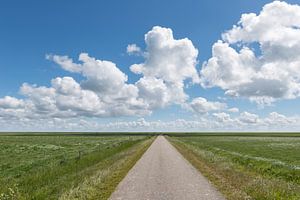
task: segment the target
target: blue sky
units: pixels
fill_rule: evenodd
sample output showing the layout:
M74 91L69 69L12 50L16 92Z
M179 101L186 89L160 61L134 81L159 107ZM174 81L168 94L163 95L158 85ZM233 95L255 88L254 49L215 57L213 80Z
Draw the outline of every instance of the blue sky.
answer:
M290 62L275 47L289 48L300 52L300 42L297 38L299 22L297 21L286 24L289 19L282 19L274 28L275 32L288 27L296 32L294 38L290 38L290 45L283 43L280 38L261 33L262 29L270 30L268 15L274 18L271 10L277 11L279 19L283 18L277 10L287 12L290 19L300 15L296 0L283 2L242 0L214 1L210 0L198 1L194 0L182 1L140 1L136 0L124 1L70 1L19 1L11 0L2 2L0 8L0 110L0 123L5 125L1 130L17 130L21 127L27 130L56 130L53 124L42 128L34 125L42 120L55 120L54 124L63 121L63 125L59 126L61 130L110 130L119 130L114 125L118 123L130 123L123 125L130 130L148 130L152 123L169 123L159 124L155 130L167 130L167 126L179 120L185 120L184 125L177 130L220 130L225 129L242 130L279 129L277 127L267 123L271 113L276 113L288 130L297 129L299 112L293 108L300 106L298 90L298 76L291 78L269 75L270 63L279 69L281 65L290 66L277 74L285 72L293 75L292 68L296 70L299 57ZM164 92L168 93L169 100L162 104L160 99L156 99L155 105L150 105L154 97L140 97L141 89L136 86L139 94L134 101L142 98L144 109L118 113L107 110L107 106L115 105L116 99L125 98L108 96L106 101L100 98L105 96L98 87L97 93L83 84L85 80L92 80L96 77L86 76L87 71L76 72L67 70L64 64L57 61L53 56L67 56L75 63L81 63L77 57L82 53L88 53L89 57L112 62L128 79L125 84L134 85L143 77L151 77L161 81L168 86L184 82L183 93L189 97L178 100L173 100L174 91L167 88ZM195 68L200 81L190 81L195 72L183 77L176 77L176 81L171 82L155 72L145 72L133 73L129 66L136 64L145 63L144 69L153 67L145 55L153 53L155 60L164 58L155 56L156 51L150 52L145 41L145 34L149 33L156 26L161 27L154 33L161 34L167 29L172 31L174 41L186 38L192 43L192 48L200 51L196 57L190 56L196 63L186 69ZM22 84L27 83L33 88L44 87L53 88L51 80L59 77L70 77L84 89L94 92L106 105L101 107L88 105L88 112L83 108L84 104L70 107L60 105L61 96L51 97L55 105L55 113L40 112L39 105L46 103L42 98L45 94L35 97L27 91L21 91ZM224 51L222 55L212 55L212 46L221 39L238 53L243 47L248 48L256 55L255 62L260 70L249 72L248 67L244 58L230 58L230 62L240 63L239 67L227 66L225 47L218 47ZM241 27L238 22L244 13L257 13L253 19L262 22L249 32L245 24ZM239 85L228 80L222 69L236 71L241 70L242 78L230 79L234 82L241 82ZM219 57L220 62L217 67L210 63L206 64L207 72L202 72L202 65L214 57ZM129 44L135 44L141 51L130 52L126 50ZM265 18L259 15L266 4L271 8L264 12ZM234 32L233 25L239 26L246 31ZM204 126L206 120L217 122L208 127ZM221 36L229 30L233 30L228 36L229 40ZM260 47L265 47L268 43L272 47L266 47L261 57ZM63 111L73 111L67 116L57 113ZM185 67L171 61L171 66ZM183 127L189 123L197 123L192 127ZM272 91L273 86L283 88L277 91ZM211 78L214 73L218 74L218 80ZM77 120L82 120L87 127L79 124ZM89 109L101 110L92 114ZM109 122L114 124L109 127L104 127ZM283 57L279 62L274 57ZM163 95L157 91L155 97ZM225 92L235 92L233 96ZM117 107L124 103L118 101ZM45 55L52 55L47 60ZM235 127L231 124L242 124ZM203 80L209 81L207 85ZM184 48L191 47L187 44ZM263 71L266 67L268 72ZM89 123L98 124L93 126Z

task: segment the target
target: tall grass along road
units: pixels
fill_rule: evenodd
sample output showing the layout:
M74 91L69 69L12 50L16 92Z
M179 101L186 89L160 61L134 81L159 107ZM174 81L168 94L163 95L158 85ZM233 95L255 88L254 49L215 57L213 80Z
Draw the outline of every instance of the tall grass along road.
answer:
M163 200L181 200L185 199L192 200L199 200L203 199L207 200L214 199L224 199L220 193L214 189L212 185L190 164L186 161L176 149L162 136L158 136L157 138L143 156L129 172L122 182L118 185L117 189L110 198L110 200L144 200L148 199Z

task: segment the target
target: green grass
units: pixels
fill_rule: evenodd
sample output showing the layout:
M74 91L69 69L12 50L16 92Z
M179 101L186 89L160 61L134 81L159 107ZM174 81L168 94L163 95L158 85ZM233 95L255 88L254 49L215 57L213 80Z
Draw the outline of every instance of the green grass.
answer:
M190 136L174 135L168 138L178 150L197 168L206 176L210 179L213 184L229 199L300 199L300 139L299 134L295 133L291 134L275 133L276 134L266 133L253 134L249 133L247 134L225 134L227 135L216 134L209 136L206 134L194 137Z
M67 135L50 136L46 134L41 135L37 135L32 136L18 135L0 135L0 199L75 199L74 194L81 196L82 191L89 195L88 191L98 191L95 197L90 195L84 199L107 199L119 182L152 142L149 136L127 136L103 137L99 136Z

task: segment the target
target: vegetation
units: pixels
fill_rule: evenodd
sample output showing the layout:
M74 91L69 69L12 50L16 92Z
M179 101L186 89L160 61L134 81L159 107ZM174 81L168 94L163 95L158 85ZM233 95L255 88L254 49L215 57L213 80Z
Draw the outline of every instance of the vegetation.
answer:
M209 136L206 134L199 134L195 137L178 134L174 134L169 139L178 150L197 168L229 199L300 199L300 135L296 133L284 134L257 133L252 135L251 133L245 134L239 134L213 134Z
M120 136L116 137L108 136L93 136L54 134L48 135L44 133L43 135L36 134L31 136L19 135L18 134L0 135L0 199L84 199L107 199L121 180L149 146L154 139L149 136Z
M157 133L144 133L143 135L134 133L113 133L109 134L93 133L9 133L0 135L0 200L19 199L59 199L63 200L72 199L107 199L122 179L150 145ZM197 168L229 199L300 199L300 134L296 133L164 133L176 148Z

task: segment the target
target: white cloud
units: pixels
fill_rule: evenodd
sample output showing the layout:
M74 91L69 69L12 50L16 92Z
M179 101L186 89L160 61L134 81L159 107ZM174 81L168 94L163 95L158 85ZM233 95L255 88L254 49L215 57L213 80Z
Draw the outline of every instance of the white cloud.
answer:
M69 77L65 77L61 78L57 78L52 80L52 87L56 90L56 94L55 99L57 108L61 111L66 111L71 110L81 115L95 115L93 116L101 115L105 113L105 105L99 97L94 92L87 90L83 90L80 86L73 78Z
M277 44L291 47L298 44L299 29L300 19L300 7L297 5L292 5L287 3L283 1L275 1L265 5L259 15L254 14L256 13L243 14L239 22L238 26L234 26L233 29L224 34L223 38L229 42L234 43L242 41L245 42L260 42L264 44L268 42L273 45L273 44ZM278 32L274 32L275 29Z
M297 118L293 117L287 117L284 115L280 114L276 112L271 112L269 115L264 121L267 125L272 126L279 126L279 127L283 125L285 126L286 125L293 124L297 123Z
M101 117L110 116L139 115L149 114L152 110L148 110L148 105L144 103L142 99L138 97L138 88L133 84L127 84L128 77L112 62L103 60L99 60L92 57L85 53L81 53L79 56L79 60L82 64L72 63L69 62L70 59L65 56L56 56L59 61L61 57L65 58L68 66L76 66L80 68L80 71L75 72L80 73L85 79L80 84L76 83L72 80L67 83L65 79L65 90L69 87L75 93L75 88L80 89L76 91L82 95L80 97L76 96L72 98L74 104L78 103L82 111L85 105L88 110L93 110L93 115ZM57 62L61 67L65 69L65 62ZM69 96L61 96L60 94L59 99L65 99ZM56 79L52 82L56 87ZM60 92L61 92L61 88L55 88ZM63 102L62 100L57 102ZM66 106L64 102L63 106ZM73 72L75 71L69 70Z
M25 83L22 86L20 90L21 94L25 96L26 100L22 109L16 109L12 110L7 108L1 113L3 117L7 116L21 118L54 118L52 117L61 118L72 118L81 116L92 117L125 116L123 115L145 115L151 112L151 111L147 109L149 107L140 100L136 99L136 96L128 97L125 95L131 95L131 93L126 91L120 91L125 93L123 94L115 94L115 96L104 92L100 94L94 91L82 88L80 84L75 81L72 77L57 77L51 81L51 87L38 86ZM113 99L119 97L122 99Z
M61 56L48 54L47 56L46 54L46 59L51 60L60 65L64 70L72 72L77 72L77 73L81 72L81 66L82 65L73 63L73 60L67 56Z
M176 131L223 130L279 130L292 127L300 128L300 118L296 116L290 117L274 112L263 118L256 114L248 112L236 114L232 117L229 113L238 113L239 109L234 107L229 109L225 102L209 101L201 96L190 100L184 89L190 84L200 83L204 88L219 87L225 90L225 94L235 97L244 97L261 104L268 104L280 99L288 99L297 98L300 94L300 7L296 5L291 5L284 2L275 1L266 5L258 16L252 13L242 15L239 23L222 35L222 39L215 43L212 48L212 57L203 65L199 76L196 70L198 51L189 39L175 39L171 29L156 26L145 35L146 49L144 53L136 44L127 45L128 54L142 54L145 59L144 63L130 65L130 71L141 76L139 80L134 83L128 83L128 78L114 62L94 58L85 53L81 53L77 62L67 56L47 55L47 59L53 61L66 71L80 75L82 81L77 81L71 77L59 77L52 79L50 86L40 86L24 83L21 87L19 92L25 97L21 99L8 96L0 99L0 127L23 130L57 130L130 131L134 130L143 131L159 130ZM132 121L116 121L106 124L95 121L101 117L140 116L149 115L152 111L174 104L178 104L191 111L203 115L194 115L198 118L191 120L179 119L172 121L148 121L143 118ZM220 101L227 100L223 97Z
M249 131L247 130L254 131L294 131L300 129L300 117L296 116L292 116L290 117L280 114L276 112L271 112L268 116L264 118L260 117L256 114L247 112L240 113L240 115L234 118L227 113L221 112L219 113L213 113L212 115L218 123L214 124L214 129L225 130L238 130Z
M231 108L230 108L227 110L228 112L237 113L239 112L239 109L235 107Z
M203 114L207 113L211 111L217 111L225 109L228 106L224 103L216 102L211 102L206 100L206 99L202 97L198 97L194 99L193 99L191 103L189 105L192 110L197 113Z
M194 83L200 81L196 69L198 51L193 45L191 41L187 39L183 39L177 40L173 38L173 34L171 29L164 28L156 26L145 35L145 41L147 46L145 54L145 62L141 64L135 64L130 67L133 72L143 75L136 83L132 84L127 83L128 78L115 64L109 61L96 60L85 53L80 54L79 59L80 63L74 63L73 60L65 56L52 55L46 57L54 61L67 71L79 73L86 78L80 84L81 89L92 91L97 94L104 104L110 105L110 115L116 116L123 115L149 114L154 109L162 108L172 104L184 104L188 97L184 90L185 79L191 79ZM133 53L141 50L137 45L133 44L127 47L128 52Z
M244 113L241 113L239 117L239 121L243 122L241 123L250 124L255 124L259 123L259 119L260 120L258 115L247 112L242 112Z
M186 38L177 40L173 38L173 33L171 29L156 26L145 35L145 41L147 46L146 59L145 63L139 64L135 64L130 67L133 73L142 74L147 77L154 77L162 79L165 81L174 83L181 82L188 78L192 79L194 82L198 82L199 78L195 67L197 63L198 50L195 48L190 40Z
M87 79L82 82L82 87L96 92L103 93L114 93L117 91L121 90L124 86L128 78L113 62L103 60L98 60L90 56L86 53L81 53L79 56L79 61L83 63L81 64L74 63L71 59L66 56L61 56L55 55L49 58L50 59L55 62L59 65L64 69L71 72L81 73Z
M224 112L214 113L210 116L199 116L193 120L179 119L168 121L151 121L141 118L131 121L127 121L113 120L108 123L98 121L92 118L83 117L75 118L55 118L55 117L47 119L41 118L34 119L26 118L20 118L17 120L13 119L1 118L1 111L0 114L0 126L2 131L14 131L18 130L23 131L66 131L64 130L72 131L101 131L105 132L114 131L136 131L140 132L151 131L181 131L185 132L192 131L219 131L217 130L226 131L292 131L299 130L300 126L300 117L295 116L290 117L274 112L270 113L266 118L258 118L256 114L250 113L244 113L234 118L230 116L230 114Z
M13 108L11 109L20 108L24 106L24 102L23 100L17 99L13 97L8 96L4 96L6 97L0 99L0 108L4 108L6 109Z
M28 102L31 106L29 108L30 110L34 110L35 113L40 114L44 114L46 115L55 111L56 110L55 101L55 89L53 88L49 88L42 86L43 87L38 87L35 85L30 85L26 83L25 83L21 86L20 90L21 94L28 98Z
M221 113L213 113L213 115L217 120L218 121L222 123L232 123L234 121L229 114L224 112L219 112Z
M130 44L126 47L128 48L126 49L128 54L131 55L140 55L142 52L140 47L139 47L135 44Z
M150 106L155 107L159 107L173 103L178 104L184 104L188 97L184 90L184 81L189 79L194 83L199 83L199 77L196 68L198 52L190 40L186 38L182 39L174 39L172 29L156 26L145 35L146 48L145 57L145 62L140 64L135 64L130 67L131 71L137 74L140 74L144 76L137 84L141 91L140 92L143 96L147 95L146 102L150 100L151 101ZM152 86L154 82L159 85L156 87ZM161 95L157 93L161 91ZM157 103L153 101L157 99Z
M161 108L169 104L172 94L169 93L170 91L167 86L164 82L163 80L152 77L146 78L148 77L142 77L136 84L137 87L139 92L139 97L144 100L143 101L149 105L151 109L157 108Z
M56 91L58 93L62 95L68 95L79 96L81 91L81 89L80 84L79 84L71 77L65 77L61 78L60 77L53 79L51 82L53 87Z
M24 100L8 97L0 99L0 106L2 110L1 117L27 118L34 119L58 118L101 117L140 116L151 114L153 110L174 104L184 105L188 97L184 90L185 80L190 79L194 83L199 82L199 78L196 69L198 51L188 39L183 39L177 40L173 38L173 34L171 29L159 27L155 27L145 35L145 39L147 47L145 54L145 63L130 66L133 71L141 74L142 76L136 83L128 83L128 77L113 62L94 58L85 53L80 54L77 62L67 56L53 55L46 55L46 59L53 61L66 71L79 74L82 80L78 83L73 77L59 77L52 79L50 87L33 85L24 83L20 89L20 93L25 97ZM129 53L137 53L142 51L137 45L133 44L127 47ZM138 66L141 71L134 70L134 66Z
M201 78L202 86L207 87L219 87L223 89L227 95L238 97L244 97L261 104L269 104L279 99L292 99L300 96L300 29L300 6L294 5L279 1L275 1L264 6L261 12L257 15L253 13L247 14L243 14L238 24L222 35L223 41L219 41L213 45L212 52L212 57L203 66L201 72ZM257 45L258 49L253 50Z

